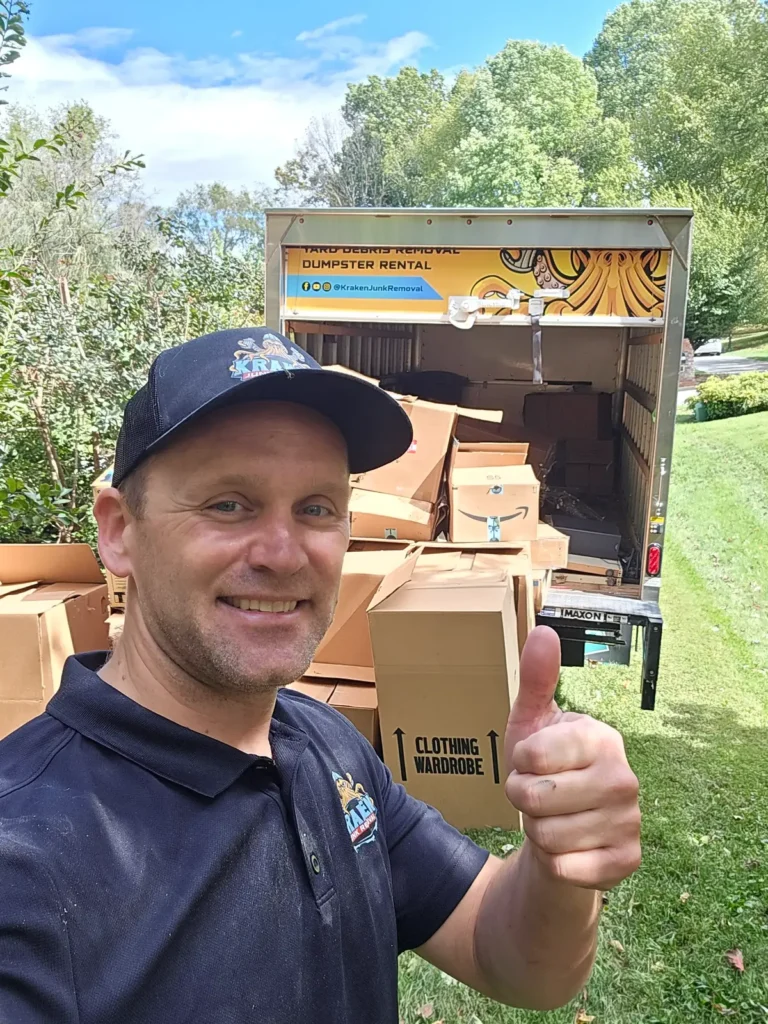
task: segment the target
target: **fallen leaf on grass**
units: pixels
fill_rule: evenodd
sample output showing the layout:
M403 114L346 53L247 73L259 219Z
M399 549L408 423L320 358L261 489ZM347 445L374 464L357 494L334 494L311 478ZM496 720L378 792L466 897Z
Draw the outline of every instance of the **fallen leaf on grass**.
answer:
M690 895L688 892L685 892L680 895L680 902L684 904L688 902Z
M725 954L726 958L733 968L740 973L743 973L745 969L744 964L742 951L738 949L730 950Z
M737 1011L733 1008L729 1008L721 1004L713 1004L713 1009L721 1015L726 1016L730 1016L735 1015Z
M428 1019L432 1017L434 1013L434 1008L432 1004L424 1004L418 1011L418 1015L424 1019Z
M595 1019L595 1017L587 1014L585 1010L580 1010L576 1016L574 1024L591 1024Z
M617 952L622 953L626 952L624 948L620 941L615 939L610 939L609 943Z

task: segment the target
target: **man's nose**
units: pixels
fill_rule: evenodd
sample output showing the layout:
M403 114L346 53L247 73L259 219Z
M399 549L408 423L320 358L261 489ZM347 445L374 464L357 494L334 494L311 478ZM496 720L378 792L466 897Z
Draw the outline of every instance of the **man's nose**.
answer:
M302 542L302 529L291 514L265 511L258 519L248 550L248 561L251 568L268 570L278 575L292 576L308 566L309 560Z

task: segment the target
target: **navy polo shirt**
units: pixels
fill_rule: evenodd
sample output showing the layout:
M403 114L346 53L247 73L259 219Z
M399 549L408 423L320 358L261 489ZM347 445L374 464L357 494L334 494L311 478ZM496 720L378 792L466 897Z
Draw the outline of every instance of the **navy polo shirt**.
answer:
M290 1024L302 1019L317 1024L397 1024L397 953L427 941L457 906L488 856L445 822L436 811L408 796L356 730L334 710L294 691L280 691L270 731L274 760L245 753L151 713L97 677L104 653L68 659L61 687L44 714L0 742L0 1021L27 1024Z

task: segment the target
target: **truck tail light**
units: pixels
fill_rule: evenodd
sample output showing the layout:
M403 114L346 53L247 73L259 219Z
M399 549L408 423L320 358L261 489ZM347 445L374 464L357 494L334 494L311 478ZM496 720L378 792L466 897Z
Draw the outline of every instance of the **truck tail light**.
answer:
M662 551L660 544L653 544L649 545L647 553L647 575L651 577L659 577L661 569Z

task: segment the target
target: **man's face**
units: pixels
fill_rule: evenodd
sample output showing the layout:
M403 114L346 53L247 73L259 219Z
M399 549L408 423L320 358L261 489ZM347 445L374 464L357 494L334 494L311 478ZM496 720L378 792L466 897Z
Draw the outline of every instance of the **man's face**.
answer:
M125 538L142 615L153 641L190 676L221 692L258 693L295 680L306 670L331 621L337 597L343 559L348 543L348 467L345 443L333 424L308 409L284 403L254 403L212 414L152 459L146 473L145 513L127 526Z

